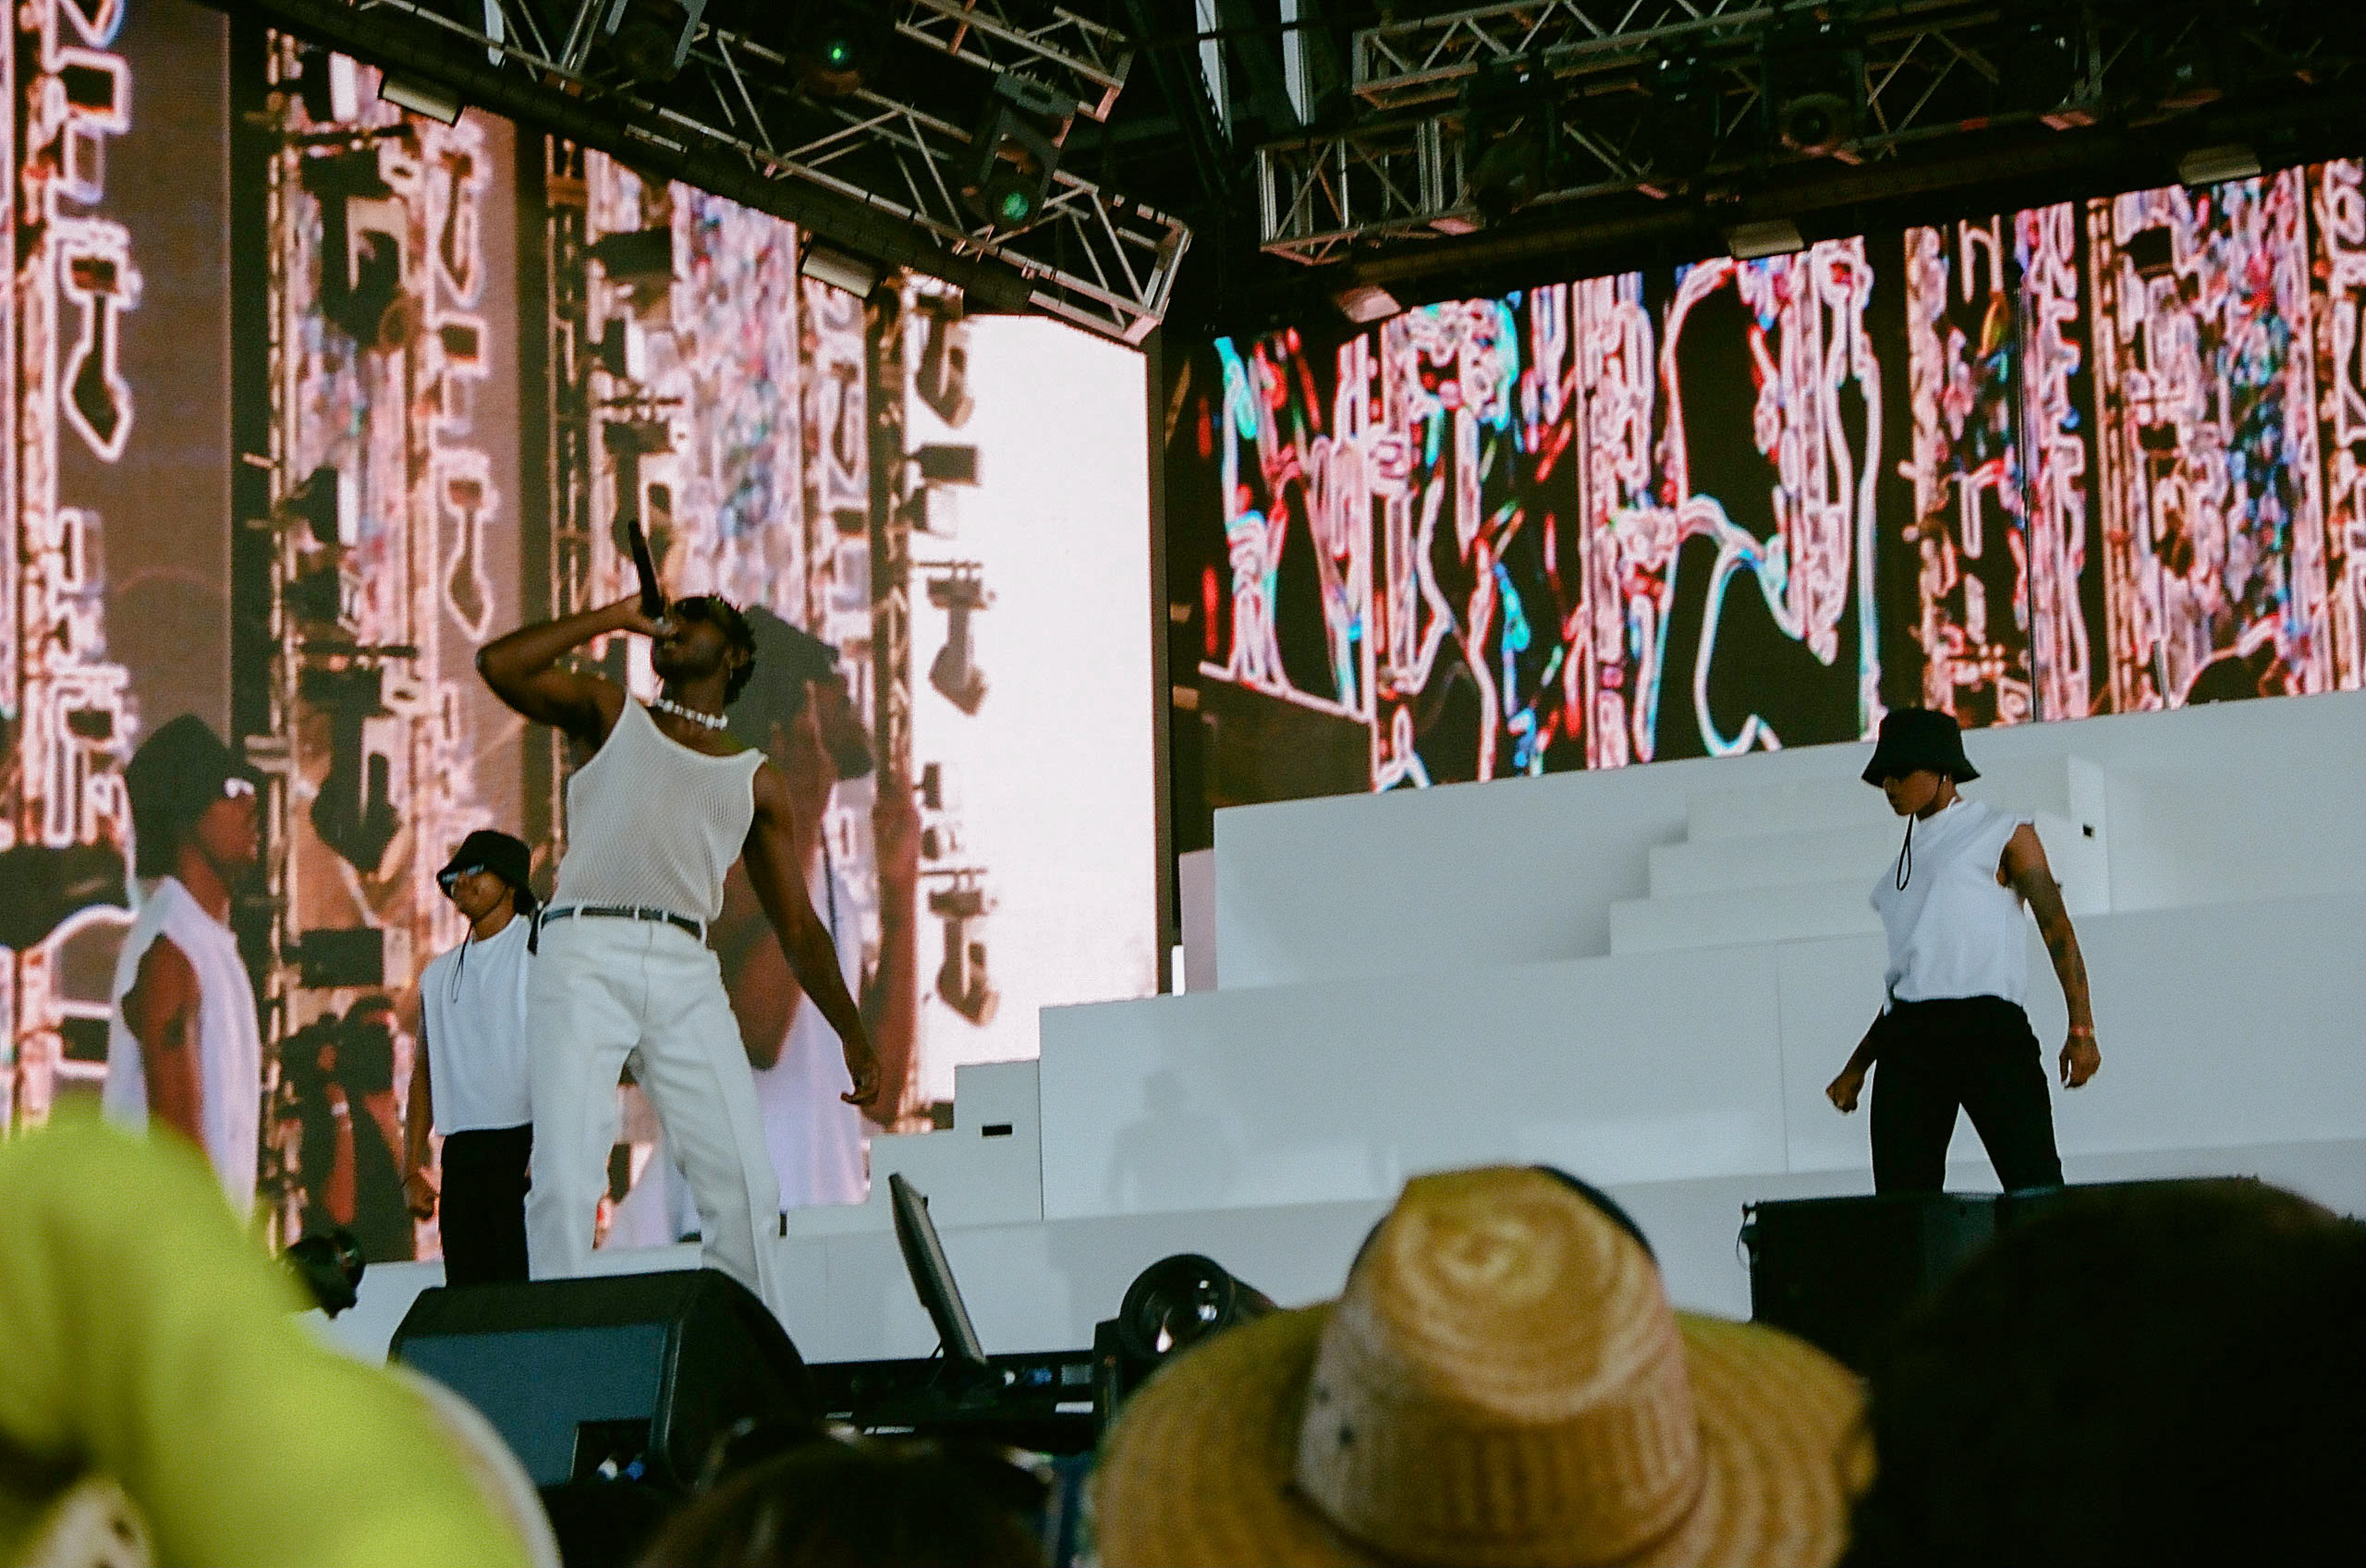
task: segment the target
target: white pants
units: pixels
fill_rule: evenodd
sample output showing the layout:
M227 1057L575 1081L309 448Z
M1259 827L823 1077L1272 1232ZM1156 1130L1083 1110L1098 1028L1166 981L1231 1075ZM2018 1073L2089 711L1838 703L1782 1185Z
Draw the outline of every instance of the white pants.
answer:
M777 1224L778 1190L754 1093L751 1073L713 954L688 932L668 924L621 918L572 917L544 925L531 970L529 1022L534 1134L527 1210L531 1273L536 1280L589 1273L598 1201L606 1190L609 1156L618 1133L617 1082L628 1058L663 1127L666 1144L688 1176L700 1216L705 1263L734 1276L771 1305L767 1238Z

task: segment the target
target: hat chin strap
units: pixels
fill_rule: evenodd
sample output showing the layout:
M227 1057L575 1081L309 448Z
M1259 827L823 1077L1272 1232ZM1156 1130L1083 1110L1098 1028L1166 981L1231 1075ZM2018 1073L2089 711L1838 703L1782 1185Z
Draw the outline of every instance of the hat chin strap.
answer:
M1898 859L1895 882L1896 890L1902 892L1906 890L1911 878L1912 864L1911 854L1911 842L1916 815L1909 813L1904 841Z

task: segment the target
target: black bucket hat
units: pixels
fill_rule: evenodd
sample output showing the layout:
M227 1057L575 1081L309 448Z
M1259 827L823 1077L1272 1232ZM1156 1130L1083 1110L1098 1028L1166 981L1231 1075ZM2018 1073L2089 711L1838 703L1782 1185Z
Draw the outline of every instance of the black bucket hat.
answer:
M214 800L229 795L255 793L262 776L219 738L204 720L194 714L183 714L159 728L140 746L125 770L124 780L132 812L138 877L156 877L171 873L184 835Z
M1885 778L1899 777L1925 769L1949 776L1960 784L1981 776L1965 756L1958 724L1953 715L1943 711L1911 708L1890 711L1883 719L1875 749L1861 776L1866 784L1879 786Z
M495 830L481 829L470 833L437 875L438 884L448 892L452 880L464 873L479 869L492 871L518 893L531 900L531 849L521 839Z

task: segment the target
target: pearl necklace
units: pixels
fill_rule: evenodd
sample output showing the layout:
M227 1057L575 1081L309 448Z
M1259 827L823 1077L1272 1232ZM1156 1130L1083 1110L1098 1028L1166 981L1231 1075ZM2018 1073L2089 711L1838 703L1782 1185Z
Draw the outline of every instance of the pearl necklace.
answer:
M689 707L661 695L652 699L651 706L712 731L720 731L727 726L727 719L723 715L710 713Z

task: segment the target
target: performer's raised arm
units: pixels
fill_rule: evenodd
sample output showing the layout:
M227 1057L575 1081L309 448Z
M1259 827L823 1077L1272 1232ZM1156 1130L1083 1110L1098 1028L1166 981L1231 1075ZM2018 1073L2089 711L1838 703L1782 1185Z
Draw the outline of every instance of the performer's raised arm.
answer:
M491 689L506 705L529 720L550 724L592 746L603 744L623 708L624 693L613 683L599 675L562 668L558 662L568 652L597 637L620 630L657 637L661 627L641 612L637 595L597 609L523 626L482 647L476 657L478 669Z
M755 811L743 852L750 881L800 986L840 1037L853 1088L841 1098L867 1112L874 1108L881 1089L877 1056L860 1011L844 982L829 930L813 909L795 855L796 832L788 789L778 770L767 763L757 770L751 784Z

